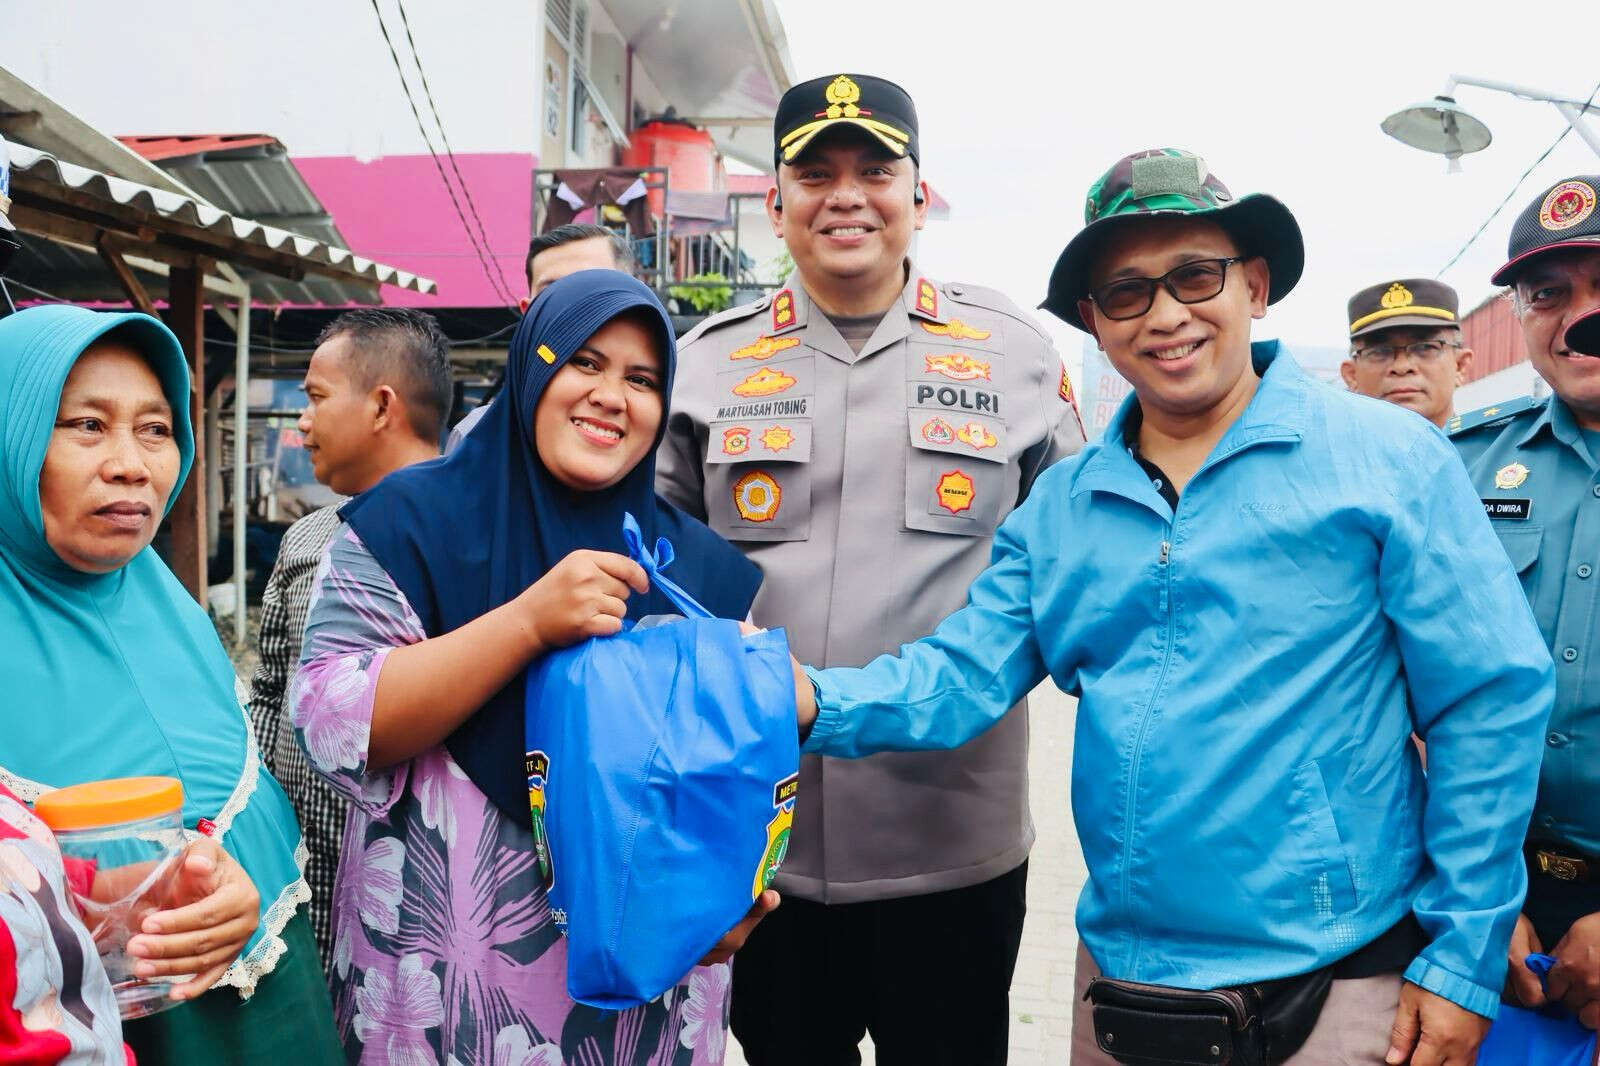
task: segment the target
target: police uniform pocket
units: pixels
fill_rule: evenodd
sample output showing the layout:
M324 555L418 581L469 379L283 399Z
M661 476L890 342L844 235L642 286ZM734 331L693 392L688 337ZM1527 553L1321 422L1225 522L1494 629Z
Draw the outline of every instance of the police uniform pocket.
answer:
M973 417L961 418L949 413L923 408L908 411L908 430L911 446L908 450L905 491L905 522L908 529L973 536L991 536L1008 501L1016 499L1018 474L1009 461L1005 424L998 419Z
M731 541L787 541L808 539L811 507L811 455L812 427L810 419L759 419L710 423L707 443L706 482L708 524L718 533Z

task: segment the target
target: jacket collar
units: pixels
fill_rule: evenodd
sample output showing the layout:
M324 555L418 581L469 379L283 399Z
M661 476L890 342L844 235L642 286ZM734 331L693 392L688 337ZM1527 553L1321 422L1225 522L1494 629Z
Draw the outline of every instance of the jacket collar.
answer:
M1252 343L1251 360L1261 380L1244 413L1230 426L1200 469L1219 463L1241 450L1266 441L1298 441L1303 438L1308 419L1309 380L1279 340ZM1160 502L1160 498L1122 442L1129 419L1138 399L1132 392L1123 401L1079 471L1071 495L1092 490L1110 491L1132 498Z
M774 336L806 329L806 344L845 363L852 363L903 340L909 335L913 318L939 324L948 323L945 297L936 282L918 273L916 264L906 259L907 281L896 304L891 305L859 353L854 352L839 334L826 314L816 307L806 291L798 271L793 272L774 296L770 310L769 333Z

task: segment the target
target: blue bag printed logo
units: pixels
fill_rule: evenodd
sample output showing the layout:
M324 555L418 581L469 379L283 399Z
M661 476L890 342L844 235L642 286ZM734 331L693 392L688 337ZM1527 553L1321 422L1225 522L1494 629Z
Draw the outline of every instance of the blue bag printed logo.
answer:
M767 845L755 877L752 899L760 896L761 892L771 885L787 853L793 821L795 799L798 790L799 776L797 772L785 778L774 787L773 806L776 813L766 827Z

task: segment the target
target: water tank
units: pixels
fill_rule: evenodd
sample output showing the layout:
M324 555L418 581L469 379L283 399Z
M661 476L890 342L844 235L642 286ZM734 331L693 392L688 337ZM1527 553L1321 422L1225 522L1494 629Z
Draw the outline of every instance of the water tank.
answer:
M672 190L705 193L720 191L724 186L724 170L719 153L709 132L674 118L658 116L629 133L630 144L623 152L622 165L630 167L666 167L669 172L669 183ZM656 189L649 193L652 214L659 217L664 214L664 198L662 190Z

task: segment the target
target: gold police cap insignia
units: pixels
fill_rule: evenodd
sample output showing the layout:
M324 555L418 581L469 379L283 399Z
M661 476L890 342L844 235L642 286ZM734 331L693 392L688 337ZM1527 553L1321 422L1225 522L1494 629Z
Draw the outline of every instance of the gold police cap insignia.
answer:
M1530 472L1528 468L1520 463L1514 462L1499 469L1495 475L1494 482L1496 489L1508 490L1520 487L1527 479Z
M1399 282L1395 282L1383 295L1380 300L1380 304L1383 309L1388 310L1409 306L1415 301L1412 292Z

